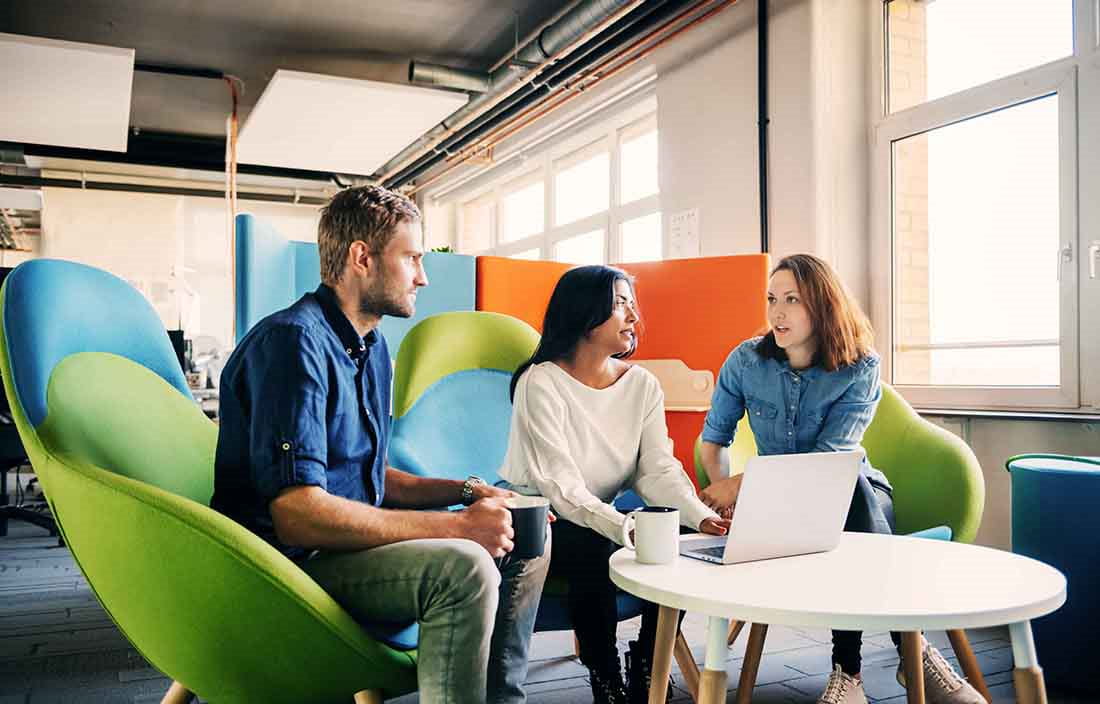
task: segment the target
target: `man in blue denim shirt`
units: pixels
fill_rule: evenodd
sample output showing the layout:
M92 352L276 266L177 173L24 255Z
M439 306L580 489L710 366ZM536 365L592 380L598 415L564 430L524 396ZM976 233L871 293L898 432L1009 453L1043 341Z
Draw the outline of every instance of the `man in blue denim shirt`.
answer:
M480 483L416 477L386 465L392 369L386 342L376 327L383 315L412 316L417 289L428 284L422 265L420 212L410 200L376 186L342 190L323 210L317 233L323 283L316 291L258 323L239 344L222 372L219 435L212 506L255 532L293 559L360 622L420 621L418 683L422 702L523 702L528 647L550 553L536 559L493 562L512 550L512 522L504 501L512 493ZM407 510L444 507L462 502L470 507L459 512Z

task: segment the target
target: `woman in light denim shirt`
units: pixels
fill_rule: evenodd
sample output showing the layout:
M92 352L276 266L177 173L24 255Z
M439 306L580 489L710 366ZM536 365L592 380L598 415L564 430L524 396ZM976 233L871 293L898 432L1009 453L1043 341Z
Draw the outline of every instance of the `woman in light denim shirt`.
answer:
M733 350L721 368L702 436L701 459L712 484L701 494L702 501L725 517L732 515L743 476L724 477L720 468L720 452L732 442L738 421L746 412L760 455L850 450L858 448L881 397L878 355L872 350L872 331L866 317L827 264L813 255L799 254L783 258L772 271L768 291L768 334L746 341ZM864 461L844 530L888 534L893 532L892 490L884 474ZM829 704L864 704L866 700L861 679L861 632L833 631L833 672L819 701ZM978 704L985 700L960 677L934 648L925 642L923 658L927 702ZM898 634L891 634L896 646L901 644Z

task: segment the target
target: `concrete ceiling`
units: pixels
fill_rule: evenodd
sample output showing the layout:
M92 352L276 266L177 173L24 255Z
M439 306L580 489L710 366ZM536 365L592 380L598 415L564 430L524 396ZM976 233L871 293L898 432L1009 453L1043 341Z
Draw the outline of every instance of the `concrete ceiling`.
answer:
M486 71L513 47L517 21L520 40L571 0L232 0L0 0L0 31L136 49L136 62L211 69L237 75L247 87L241 106L243 120L278 68L393 82L406 83L409 58ZM230 101L227 87L222 81L137 71L134 78L130 125L141 129L203 135L222 135Z

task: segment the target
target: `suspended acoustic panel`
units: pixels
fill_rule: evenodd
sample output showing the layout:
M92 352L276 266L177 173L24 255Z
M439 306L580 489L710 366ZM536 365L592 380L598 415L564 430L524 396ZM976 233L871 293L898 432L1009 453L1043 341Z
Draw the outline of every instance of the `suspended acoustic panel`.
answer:
M135 51L128 49L0 33L0 83L4 88L7 103L0 112L0 141L6 141L114 151L126 151Z
M323 75L280 69L275 74L247 119L239 138L238 159L240 163L352 174L369 175L416 138L467 102L464 94L404 85Z

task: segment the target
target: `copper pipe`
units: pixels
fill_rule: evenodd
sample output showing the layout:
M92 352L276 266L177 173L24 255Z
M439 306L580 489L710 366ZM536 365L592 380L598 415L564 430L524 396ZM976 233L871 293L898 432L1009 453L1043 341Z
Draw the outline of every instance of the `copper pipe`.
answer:
M475 120L521 88L537 78L542 71L563 59L576 49L605 29L642 4L645 0L635 0L610 15L591 29L579 36L575 40L553 56L546 59L522 76L517 82L489 100L481 109L472 113L459 122L437 135L415 155L378 177L378 182L384 182L405 169L458 130Z
M511 135L535 122L576 97L582 92L615 75L643 59L668 41L704 21L711 19L719 12L735 4L738 0L723 0L702 14L606 72L601 73L605 66L615 63L624 54L651 40L655 36L698 9L693 7L671 19L595 69L592 73L597 74L594 78L590 75L581 78L578 82L591 78L591 83L574 90L568 81L559 87L560 93L549 106L544 103L531 106L479 139L475 144L448 158L452 163L437 174L410 189L408 193L412 195L428 186L464 163L478 153L492 148Z

